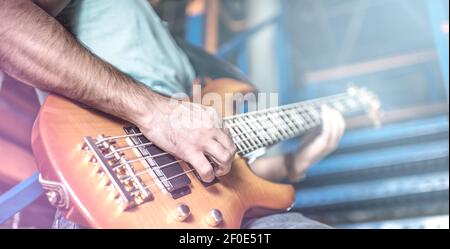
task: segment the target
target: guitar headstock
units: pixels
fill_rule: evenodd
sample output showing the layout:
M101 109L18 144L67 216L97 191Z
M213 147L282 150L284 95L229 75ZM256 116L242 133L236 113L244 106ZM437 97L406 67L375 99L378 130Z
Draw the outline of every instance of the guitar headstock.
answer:
M354 97L364 108L376 127L380 127L381 125L381 119L382 113L381 108L381 104L377 96L372 92L364 88L352 85L348 88L347 92L350 96Z

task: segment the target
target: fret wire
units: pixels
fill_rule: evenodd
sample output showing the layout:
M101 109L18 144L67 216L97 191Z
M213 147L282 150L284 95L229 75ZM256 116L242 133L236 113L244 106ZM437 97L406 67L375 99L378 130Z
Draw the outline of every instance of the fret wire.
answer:
M241 135L239 135L239 138L241 138L242 143L244 146L244 148L246 151L253 148L251 144L250 145L248 136L247 132L243 129L246 129L241 125L237 126L237 127L241 133ZM241 123L243 122L237 119L236 120L237 122ZM242 135L244 138L243 140L241 137Z
M263 127L261 123L256 122L256 120L250 121L256 124L257 123L262 128L256 129L252 129L255 131L264 131L264 135L272 140L276 140L280 139L279 136L271 137L267 132L268 129L273 129L274 127L273 125L269 127L267 126L267 122L265 122L266 126L267 127ZM262 118L265 120L268 120L268 118L266 117ZM306 127L302 126L303 130L305 130L305 128ZM288 136L291 136L293 134L288 134ZM282 138L286 137L284 136L284 134ZM240 138L241 137L235 136L236 137ZM257 120L260 121L261 121L261 119ZM240 142L239 140L236 142ZM228 122L227 125L229 125ZM273 135L272 133L271 135ZM247 136L248 138L248 135Z
M259 148L261 147L261 143L259 142L258 141L258 135L252 127L248 125L248 122L244 119L246 118L242 118L243 124L244 122L244 127L247 131L248 132L253 135L250 135L250 138L253 143L254 147Z
M252 123L256 123L262 126L261 123L258 122L263 121L267 121L271 122L270 119L269 121L267 116L264 117L258 118L253 117L253 120L249 121ZM237 126L239 124L234 124L230 125L228 125L229 128L233 128L233 126L232 125ZM265 127L266 129L271 127Z
M305 108L304 114L303 114L306 119L309 125L310 123L310 125L314 124L315 120L317 120L317 118L312 116L311 111L310 107L309 109L308 107L306 110Z
M226 125L229 131L230 129L230 132L232 136L232 137L235 136L236 136L237 133L234 129L234 127L230 127L228 123L225 122L225 127ZM239 150L243 150L240 144L235 143L238 149ZM233 134L234 132L234 135Z
M245 135L242 131L242 127L238 126L236 126L237 129L239 133L238 132L237 138L239 138L242 142L240 143L236 143L239 144L242 149L240 150L243 151L247 151L248 149L248 144L243 142L245 139L246 141ZM239 122L237 119L233 121L236 123Z
M253 118L255 119L251 122L255 123L259 121L264 121L268 119L267 117L261 117L263 118L258 117L257 118ZM305 119L305 116L302 117L302 114L298 114L296 113L297 118L299 116L302 118L300 119L298 120L301 121L303 120L301 119ZM228 125L228 127L233 128L233 126L235 126L240 125L235 123L235 124ZM295 110L293 109L288 109L291 110ZM307 117L310 119L310 116ZM303 115L305 114L303 111Z
M283 135L283 140L286 137L290 137L291 135L291 133L289 125L286 123L284 121L282 117L281 111L280 110L280 114L277 115L276 119L278 130L281 130Z
M354 98L346 93L342 93L344 94L339 94L327 97L325 97L309 100L303 101L298 103L294 103L282 106L273 107L268 109L262 110L246 113L241 114L224 118L224 120L228 120L231 119L248 115L259 114L266 113L270 111L277 111L280 109L296 108L308 105L308 106L317 105L317 103L325 102L328 103L332 103L333 100L337 99Z
M282 122L281 119L281 110L280 112L276 114L272 113L270 115L272 122L275 123L276 130L278 131L281 136L281 139L283 139L290 136L289 131L288 133L289 128L285 122Z
M294 120L292 116L287 112L289 110L284 110L286 111L281 112L280 116L281 118L286 124L289 129L288 131L294 134L299 133L300 130L298 128L296 124L295 126L295 121L292 120Z
M251 123L252 123L257 127L256 130L257 131L263 131L258 133L262 134L261 135L261 137L263 136L267 137L262 139L264 140L261 140L261 138L259 138L261 142L262 146L266 146L266 141L270 138L267 135L267 134L266 130L262 127L260 123L254 119L254 116L250 115L249 118Z
M241 130L241 135L237 136L240 140L241 144L245 145L244 146L245 151L250 151L256 149L256 148L251 142L251 138L249 134L245 129L246 129L245 126L241 125L243 124L243 121L241 120L236 120L241 124L239 127L240 132Z
M290 109L288 113L289 116L293 117L294 120L298 122L291 122L298 127L299 131L303 131L305 130L303 117L298 114L294 109Z
M253 138L252 140L252 135L249 135L249 132L247 130L247 126L246 128L244 124L242 127L242 129L245 129L244 135L245 139L240 141L242 143L246 144L246 151L249 151L258 149L259 147L255 144L253 143L252 145ZM245 124L241 119L240 122L244 123Z
M296 126L295 121L297 121L298 120L294 120L288 111L289 110L284 110L286 111L281 112L281 117L286 124L289 129L288 131L292 132L291 133L290 135L294 135L300 132L299 128Z
M251 146L250 150L255 150L262 147L260 142L258 142L258 135L253 127L248 125L249 122L244 119L246 118L241 118L241 122L243 123L243 128L244 128L246 132L246 136L249 140L249 142L248 142Z
M274 129L273 127L274 125L271 121L268 115L267 114L264 118L265 120L264 125L265 125L264 129L267 133L270 138L269 143L271 143L271 141L275 141L279 138L273 133Z
M294 129L294 132L282 134L278 133L282 137L278 136L272 137L268 144L264 143L263 144L264 147L271 144L275 143L281 139L293 137L296 135L300 135L301 132L312 128L313 127L317 127L320 123L318 118L311 116L311 113L303 111L302 113L303 115L308 114L307 115L311 121L306 123L307 127L303 124L305 124L304 119L306 118L303 116L302 119L297 120L300 127L298 131ZM261 120L261 118L257 118L253 116L249 116L255 119L248 122L258 123L262 127L261 123L256 122ZM240 152L248 151L250 149L261 148L261 143L257 146L251 146L251 148L245 148L245 150ZM238 136L239 140L234 139L236 144L241 144L245 141L240 137ZM259 130L260 131L264 131L264 134L267 135L267 128L262 128L264 129L258 128L260 129L252 129L254 132ZM301 114L299 114L293 109L284 111L289 111L297 117ZM255 136L250 136L246 134L247 139L255 138ZM284 125L285 129L286 128L292 129L290 128L294 126ZM281 116L286 115L286 113L281 113ZM234 123L234 125L239 125L239 123ZM268 129L273 129L274 127L272 126ZM267 120L267 117L262 118ZM294 124L293 120L291 123ZM273 122L272 123L273 126Z
M289 135L295 134L298 133L297 128L293 123L291 119L291 118L287 112L281 112L280 117L285 123L288 128L288 130L286 130L290 133Z
M252 139L257 138L257 136L255 135L253 135L248 138ZM236 143L242 142L245 140L235 140L237 141L233 141ZM264 145L265 144L261 143L258 145L261 146L261 145L264 146Z
M260 141L260 147L264 147L266 144L266 142L261 140L261 139L257 134L258 131L260 133L267 137L267 128L264 128L258 121L254 120L250 120L250 123L254 124L255 126L259 125L259 128L254 128L252 129L254 134L257 135L258 140Z
M249 116L245 117L242 118L242 119L245 123L244 125L247 129L253 135L250 135L251 138L256 148L261 148L261 141L259 139L259 135L255 132L257 131L253 128L254 127L249 125L249 120L250 120ZM246 119L247 118L247 121Z
M296 119L293 123L298 125L300 129L300 132L305 130L304 124L311 127L317 126L317 120L322 120L317 116L312 116L310 111L304 111L310 109L316 109L320 106L316 103L320 103L322 106L324 102L329 105L338 102L345 100L343 97L346 97L346 99L350 99L353 101L355 101L353 97L345 94L340 94L342 95L337 95L333 97L328 97L327 99L302 102L280 107L278 108L283 115L282 111L290 111L294 110L295 115ZM252 122L258 121L262 121L262 119L256 115L263 114L267 115L267 110L265 113L259 112L254 112L243 115L235 116L234 118L240 117L244 117L253 116L255 120ZM269 130L273 133L273 127L269 126L267 130L263 130L266 132ZM276 139L277 141L279 137L277 133L274 133ZM227 119L228 121L234 117L231 117ZM299 115L302 118L298 119ZM232 124L235 125L240 125L238 124Z
M247 140L247 141L250 146L254 146L251 143L251 136L248 134L252 131L249 131L244 120L240 118L236 119L240 122L240 127L242 132L243 130L243 135Z
M301 120L300 118L297 123L299 127L300 131L300 132L304 132L310 129L311 128L310 126L302 116ZM295 115L298 115L296 112Z
M275 127L277 127L277 123L276 125L275 120L272 119L271 113L269 113L267 114L268 120L272 125L272 127L270 127L274 135L277 140L283 139L283 135L281 131Z
M236 148L237 146L239 150L242 151L243 149L241 144L237 144L236 142ZM230 133L234 133L237 134L237 133L234 129L234 127L232 127L231 130L232 132Z

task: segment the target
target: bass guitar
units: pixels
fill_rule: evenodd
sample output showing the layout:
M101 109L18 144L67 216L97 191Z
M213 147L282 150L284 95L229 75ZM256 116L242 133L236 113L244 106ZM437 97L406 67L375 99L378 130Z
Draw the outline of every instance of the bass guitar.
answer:
M258 151L286 139L297 137L321 125L320 106L327 105L338 110L346 116L364 113L372 114L380 107L376 96L364 89L352 88L347 92L337 95L239 115L224 117L224 124L229 130L238 149L230 174L205 184L190 165L163 151L145 137L136 126L104 114L57 95L49 95L42 107L33 128L32 143L33 150L41 175L40 180L51 204L60 209L67 219L84 226L92 228L239 228L244 217L251 217L285 211L291 208L295 200L295 192L292 186L269 182L253 174L248 166L248 157ZM248 91L245 84L226 78L210 82L204 89L204 93L212 92L219 93Z

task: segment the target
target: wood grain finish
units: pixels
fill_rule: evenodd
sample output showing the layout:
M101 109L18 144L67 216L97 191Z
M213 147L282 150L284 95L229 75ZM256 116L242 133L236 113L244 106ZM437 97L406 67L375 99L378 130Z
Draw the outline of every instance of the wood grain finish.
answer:
M69 192L71 204L69 209L64 211L68 219L88 227L97 228L210 228L204 221L204 217L212 208L217 208L223 213L225 222L217 228L239 228L244 215L267 213L283 211L292 205L295 195L292 186L272 183L262 179L252 173L244 159L237 157L233 164L232 171L226 176L220 178L220 182L209 187L204 187L193 173L189 173L192 193L176 200L169 195L155 189L151 189L154 199L130 210L123 211L105 186L101 185L94 165L89 163L89 153L81 150L82 143L85 136L95 136L99 134L112 135L124 135L123 127L126 123L109 117L101 113L83 108L78 104L56 95L51 95L47 99L40 112L34 127L32 143L38 166L45 179L63 183ZM250 91L250 88L237 82L222 80L208 84L207 89L219 93L239 91ZM183 222L174 221L171 217L171 213L179 203L189 205L192 214L190 218ZM132 158L136 156L129 151L125 156ZM185 170L189 169L186 163L181 163Z

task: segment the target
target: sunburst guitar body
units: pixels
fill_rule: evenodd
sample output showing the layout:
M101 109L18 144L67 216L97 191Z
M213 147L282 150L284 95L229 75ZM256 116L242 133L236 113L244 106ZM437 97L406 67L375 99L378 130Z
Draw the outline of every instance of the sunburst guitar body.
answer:
M89 228L239 228L244 218L285 211L294 204L295 194L292 186L269 182L257 176L249 169L246 159L236 156L230 173L208 184L202 182L191 166L163 152L140 134L138 129L131 124L99 112L57 95L50 95L42 107L34 126L32 140L33 151L41 174L40 180L50 202L64 213L66 218L73 222ZM209 83L203 92L215 92L220 94L251 91L247 85L231 80L224 79Z

